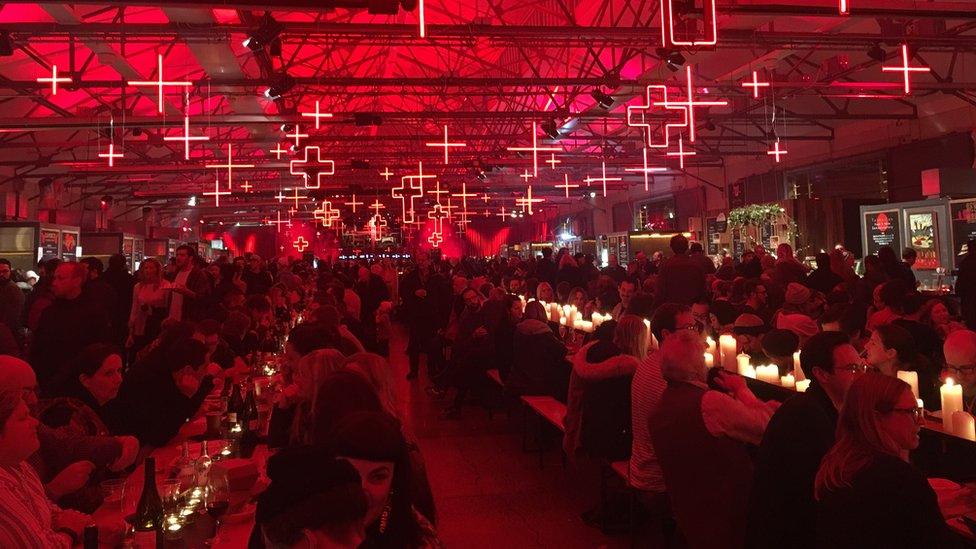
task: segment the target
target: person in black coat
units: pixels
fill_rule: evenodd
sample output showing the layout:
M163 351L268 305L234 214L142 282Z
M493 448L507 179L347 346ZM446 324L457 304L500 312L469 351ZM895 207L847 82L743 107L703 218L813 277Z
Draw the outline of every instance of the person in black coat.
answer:
M976 330L976 239L968 241L966 254L959 264L955 287L956 292L960 299L963 319L969 329Z
M449 314L451 292L448 281L433 269L426 252L421 251L416 254L416 268L403 277L400 287L400 293L403 303L403 319L409 330L409 340L407 350L410 368L407 379L416 379L419 373L420 355L425 353L428 358L428 375L433 378L443 371L443 351L437 334L446 327Z
M808 390L790 398L778 409L769 421L759 449L755 468L747 528L747 547L767 549L790 547L799 549L815 547L815 523L816 511L813 493L814 479L822 458L833 445L839 408L850 385L863 368L863 364L847 335L840 332L822 332L810 338L801 350L800 366L806 378L812 380Z
M829 294L837 285L842 283L843 279L831 270L830 265L830 256L825 253L817 253L816 258L817 268L806 275L805 285L810 288L817 290L825 294Z
M507 390L516 395L540 395L551 396L562 402L566 402L572 366L566 357L567 351L566 346L553 332L547 322L545 311L539 302L533 301L526 304L523 320L515 328L513 339L513 357L511 370L505 382Z
M169 442L187 420L194 416L214 386L213 378L204 372L207 349L205 344L191 338L182 338L152 354L142 363L135 365L123 383L118 398L126 409L131 411L125 431L135 435L143 445L159 447Z
M117 298L117 303L115 309L112 313L112 323L117 335L119 345L123 344L128 336L128 321L132 305L133 291L136 281L134 276L129 273L124 255L116 254L109 258L108 267L101 277L114 291Z

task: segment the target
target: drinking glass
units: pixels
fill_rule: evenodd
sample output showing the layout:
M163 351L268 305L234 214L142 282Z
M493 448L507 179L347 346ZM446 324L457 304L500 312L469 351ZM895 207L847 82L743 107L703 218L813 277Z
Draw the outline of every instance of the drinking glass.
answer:
M211 474L206 490L204 491L205 511L214 521L213 535L207 541L207 546L219 541L221 521L224 514L228 511L230 504L230 493L226 477L220 474Z

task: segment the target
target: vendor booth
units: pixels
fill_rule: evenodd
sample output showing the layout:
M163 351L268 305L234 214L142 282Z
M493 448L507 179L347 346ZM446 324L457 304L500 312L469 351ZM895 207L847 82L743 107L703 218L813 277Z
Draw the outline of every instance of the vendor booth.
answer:
M55 258L67 261L75 261L81 253L81 246L79 238L80 227L33 221L14 221L12 222L0 222L0 257L8 258L15 269L34 270L41 261Z
M85 257L94 257L99 259L107 266L110 256L120 253L124 255L128 269L132 272L136 271L141 263L145 252L145 238L141 235L119 232L84 232L80 235L86 244L84 249Z
M148 238L144 240L144 258L153 258L165 265L171 257L174 257L177 244L177 240L166 238Z

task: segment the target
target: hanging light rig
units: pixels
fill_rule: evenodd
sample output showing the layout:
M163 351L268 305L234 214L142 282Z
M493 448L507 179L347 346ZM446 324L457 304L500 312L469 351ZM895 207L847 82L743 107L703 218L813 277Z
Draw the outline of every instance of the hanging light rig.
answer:
M114 167L114 160L117 158L123 158L123 153L115 153L114 140L114 116L110 120L110 143L107 153L99 153L97 156L101 158L106 158L108 162L108 167Z
M448 126L444 124L443 128L444 138L444 142L427 142L426 147L442 147L444 150L444 164L445 166L449 164L449 149L453 147L455 148L466 147L467 143L453 143L449 141L448 134Z
M58 68L56 64L52 66L52 74L50 78L40 77L35 80L39 83L50 83L51 85L52 96L56 96L58 91L58 83L71 83L72 79L68 77L59 77Z
M930 72L932 68L925 66L910 66L910 57L907 44L902 44L901 48L902 66L882 66L882 72L903 72L904 90L905 95L911 95L911 89L910 74L913 72Z
M136 87L144 87L148 86L157 87L158 99L157 97L158 107L158 113L164 113L164 89L166 86L183 87L189 87L193 83L186 81L165 81L163 74L163 58L162 54L158 54L157 81L129 81L128 85Z

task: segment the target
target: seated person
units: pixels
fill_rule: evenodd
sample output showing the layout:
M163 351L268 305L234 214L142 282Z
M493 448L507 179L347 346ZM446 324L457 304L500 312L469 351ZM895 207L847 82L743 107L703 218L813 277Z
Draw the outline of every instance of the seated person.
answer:
M215 363L223 370L228 370L235 367L241 370L246 369L246 365L241 357L236 355L230 347L219 335L220 325L216 320L206 319L196 324L193 336L193 338L205 344L207 348L207 363Z
M526 305L522 320L516 325L513 340L512 366L506 381L506 388L514 395L547 395L566 402L571 366L566 357L566 345L553 333L548 324L545 310L539 301L530 301Z
M744 353L750 356L750 362L753 364L764 364L768 362L768 358L764 354L761 343L763 334L768 330L765 324L759 316L752 314L746 313L738 316L735 321L732 330L737 342L738 353Z
M804 379L802 370L798 364L794 364L794 353L799 350L799 339L796 334L788 330L774 329L762 336L761 345L764 353L772 364L777 365L781 377L792 371L796 380Z
M84 348L75 362L72 375L66 384L65 396L61 398L47 399L41 402L36 410L38 418L45 424L54 428L69 428L75 433L92 436L120 432L124 425L125 414L116 399L123 381L122 374L123 363L119 352L111 345L96 343Z

